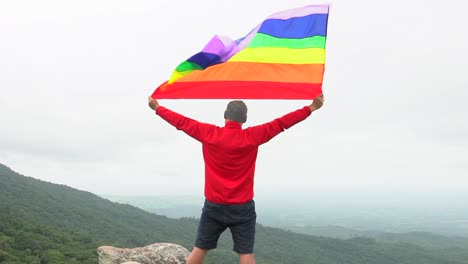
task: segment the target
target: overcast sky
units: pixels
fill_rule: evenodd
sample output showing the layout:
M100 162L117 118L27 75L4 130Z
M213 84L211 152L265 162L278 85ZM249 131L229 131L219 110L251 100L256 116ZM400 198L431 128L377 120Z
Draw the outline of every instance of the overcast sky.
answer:
M25 175L99 194L132 194L149 195L172 194L203 194L203 163L200 144L167 124L147 107L147 98L159 84L168 79L172 71L179 63L202 49L215 33L236 39L243 36L270 14L284 10L321 2L292 0L220 1L211 0L189 1L89 1L26 1L0 0L0 162ZM432 0L394 1L372 0L332 1L329 20L326 70L323 90L326 98L325 106L309 118L261 147L258 158L255 189L257 193L309 192L322 188L332 189L367 184L386 186L409 184L415 188L427 184L454 187L468 187L468 71L468 15L468 4L461 0L436 1ZM161 104L192 118L222 126L225 106L229 100L160 100ZM249 115L248 126L266 122L310 103L306 101L263 101L247 100Z

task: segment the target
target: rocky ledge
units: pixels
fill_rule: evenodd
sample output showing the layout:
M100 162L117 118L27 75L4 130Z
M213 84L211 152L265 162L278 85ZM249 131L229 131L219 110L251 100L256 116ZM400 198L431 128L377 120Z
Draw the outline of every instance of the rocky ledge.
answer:
M97 249L99 260L99 264L184 264L190 252L186 248L176 244L164 243L157 243L143 247L129 249L127 248L117 248L109 246L102 246Z

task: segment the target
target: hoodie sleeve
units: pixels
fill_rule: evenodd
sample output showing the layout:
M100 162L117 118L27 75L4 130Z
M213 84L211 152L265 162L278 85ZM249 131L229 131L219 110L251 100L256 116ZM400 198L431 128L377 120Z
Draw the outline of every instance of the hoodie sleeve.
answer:
M177 129L182 131L193 138L201 142L204 142L204 139L217 127L214 125L200 122L190 118L184 116L180 114L170 110L162 106L159 106L156 111L156 114L173 126Z
M251 127L247 129L251 137L256 141L259 146L267 142L280 133L287 129L304 120L311 115L310 107L306 106L302 108L287 114L270 122L260 125Z

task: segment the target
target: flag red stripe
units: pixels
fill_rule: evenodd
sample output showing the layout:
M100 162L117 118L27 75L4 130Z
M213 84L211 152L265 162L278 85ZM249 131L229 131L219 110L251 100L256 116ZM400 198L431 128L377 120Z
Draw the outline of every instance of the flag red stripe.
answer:
M287 83L275 82L237 81L211 81L201 82L176 82L167 86L167 81L156 89L152 96L155 99L295 99L299 100L304 99L313 99L322 93L322 83Z

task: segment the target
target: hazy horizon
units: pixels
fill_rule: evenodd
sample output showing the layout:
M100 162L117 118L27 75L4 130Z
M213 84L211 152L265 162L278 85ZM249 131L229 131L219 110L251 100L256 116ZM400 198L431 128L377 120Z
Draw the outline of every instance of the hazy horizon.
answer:
M462 185L442 184L367 184L357 183L355 184L317 184L306 186L290 186L286 184L282 186L259 186L259 184L255 184L255 200L269 201L291 203L292 208L295 205L299 206L305 203L316 204L321 203L349 205L351 204L362 205L377 205L394 206L403 205L403 207L423 205L441 207L445 206L450 207L464 207L468 210L466 187ZM99 196L142 197L169 197L195 199L197 203L204 200L203 189L195 190L188 192L178 189L166 189L156 185L151 192L142 192L137 188L133 188L130 184L125 192L105 188L94 190L79 189L74 186L65 184L72 188L93 193ZM12 167L7 164L0 162L21 175L41 180L39 177L22 173L21 169ZM64 184L59 182L46 181L55 184ZM278 188L282 192L275 192Z
M314 193L274 194L259 194L254 198L257 206L258 222L265 225L307 232L313 227L319 227L334 226L369 232L371 231L380 232L405 233L410 232L429 232L442 235L468 237L468 195L463 188L454 189L430 188L415 190L414 186L394 186L390 188L382 186L377 189L375 185L371 187L339 189L318 191ZM154 213L174 218L185 217L199 218L204 195L111 195L100 194L101 197L117 202L130 204Z
M289 229L293 229L298 232L311 232L312 226L321 227L332 226L331 230L341 227L367 232L371 231L400 233L409 232L429 232L443 235L468 237L468 194L462 185L457 188L438 185L352 185L336 185L315 186L306 192L283 193L273 193L268 189L258 192L255 199L257 206L258 222L265 225ZM163 194L155 192L151 194L134 193L118 194L120 193L109 194L104 191L93 193L105 199L116 202L130 204L148 211L173 218L186 217L199 218L204 197L202 193L195 194L179 193ZM10 167L14 172L22 173ZM348 230L340 233L352 232Z

